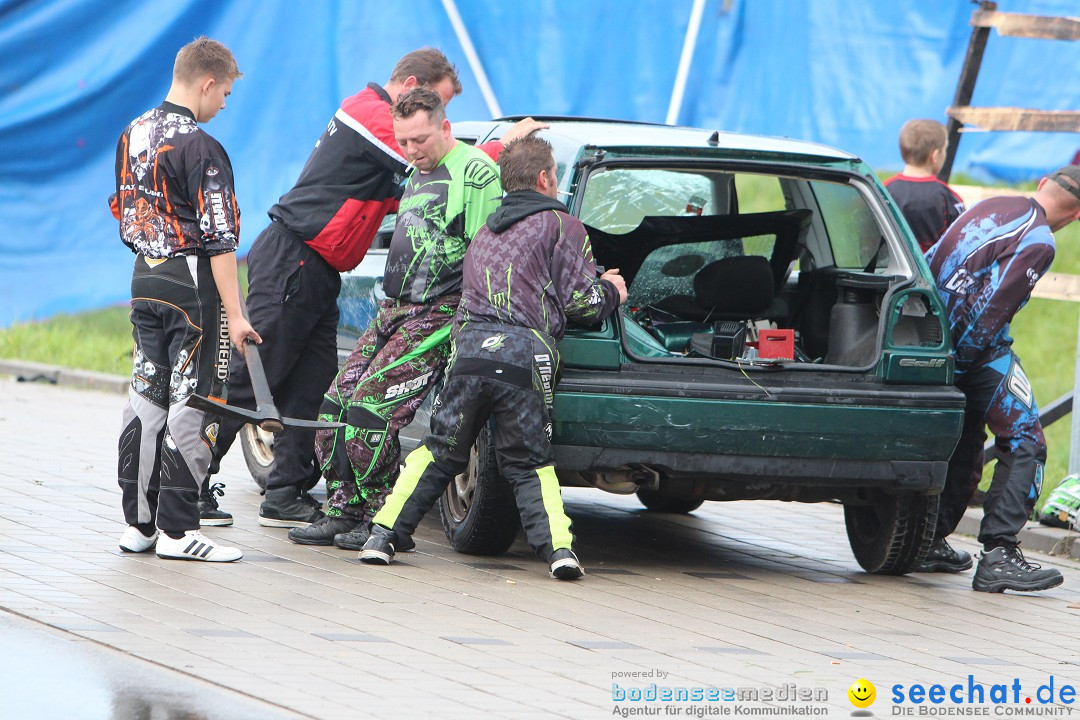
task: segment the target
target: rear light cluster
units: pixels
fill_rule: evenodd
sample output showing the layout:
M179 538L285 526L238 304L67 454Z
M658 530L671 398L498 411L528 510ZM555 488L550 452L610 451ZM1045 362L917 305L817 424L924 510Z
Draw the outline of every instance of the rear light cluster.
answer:
M897 295L893 300L892 307L893 318L890 345L895 348L944 349L944 323L935 303L922 291L912 291Z

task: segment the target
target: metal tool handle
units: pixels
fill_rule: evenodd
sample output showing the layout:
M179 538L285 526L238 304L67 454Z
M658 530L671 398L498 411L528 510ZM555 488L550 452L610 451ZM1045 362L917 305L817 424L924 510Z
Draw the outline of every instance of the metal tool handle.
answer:
M246 361L255 397L257 410L261 414L267 415L267 418L259 423L259 427L267 432L276 433L281 431L284 427L270 391L257 345L252 339L246 338L241 349ZM241 293L240 298L240 305L244 318L249 318L245 299Z

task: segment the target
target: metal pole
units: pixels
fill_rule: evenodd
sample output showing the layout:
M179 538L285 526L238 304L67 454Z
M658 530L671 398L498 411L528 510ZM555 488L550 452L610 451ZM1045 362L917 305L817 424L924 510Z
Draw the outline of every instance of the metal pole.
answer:
M970 104L990 30L990 27L977 27L973 29L952 105L954 107L966 107ZM948 146L945 162L937 177L944 182L948 182L959 143L962 122L950 116L947 125ZM987 0L983 0L979 5L979 11L996 11L998 3Z
M491 86L485 71L458 10L455 0L442 0L443 5L458 39L461 44L471 69L476 77L482 95L493 118L503 117L503 113Z
M665 122L670 125L677 122L683 99L689 72L692 62L706 0L694 0L687 31L685 37L675 82Z
M1069 474L1080 473L1080 409L1077 404L1076 388L1080 386L1080 321L1078 321L1078 342L1074 376L1073 397L1069 458L1067 469Z

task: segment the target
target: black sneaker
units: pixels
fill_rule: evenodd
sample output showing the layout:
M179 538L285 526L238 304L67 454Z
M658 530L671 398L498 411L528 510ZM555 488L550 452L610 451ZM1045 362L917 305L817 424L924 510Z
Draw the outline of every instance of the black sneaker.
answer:
M294 528L304 528L325 517L320 504L307 493L300 495L295 489L288 488L281 490L268 490L260 507L258 524L265 527Z
M395 553L396 532L377 524L373 524L368 538L359 554L359 558L363 563L389 565Z
M343 517L332 517L324 516L305 527L295 527L289 531L288 538L299 544L309 545L332 546L335 535L349 532L356 528L357 524L355 520Z
M550 566L550 577L561 580L575 580L580 578L585 574L584 570L573 550L562 548L554 551L548 559Z
M335 536L333 543L336 547L347 550L358 551L362 549L370 535L370 523L366 523L348 533L343 533ZM396 552L415 552L415 543L411 536L399 537L399 541L394 543Z
M211 485L208 481L204 486L198 502L198 507L201 526L233 526L233 517L230 513L220 510L217 497L224 495L224 483L218 482Z
M1007 589L1017 591L1039 591L1062 585L1063 577L1057 569L1043 569L1039 564L1027 562L1017 545L1005 547L998 547L982 553L974 575L972 586L975 591L986 592L1002 592Z
M969 552L959 551L950 546L944 538L934 540L925 557L912 568L912 572L935 572L956 573L972 568L973 560Z

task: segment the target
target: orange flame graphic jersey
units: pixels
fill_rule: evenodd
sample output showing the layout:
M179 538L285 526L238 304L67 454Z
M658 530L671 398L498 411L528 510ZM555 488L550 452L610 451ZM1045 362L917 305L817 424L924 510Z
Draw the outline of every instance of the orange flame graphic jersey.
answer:
M116 159L117 193L121 240L132 250L149 258L164 258L190 254L209 256L235 251L238 245L239 229L239 211L235 198L232 167L225 149L212 137L200 128L188 108L165 102L134 120L119 138Z

